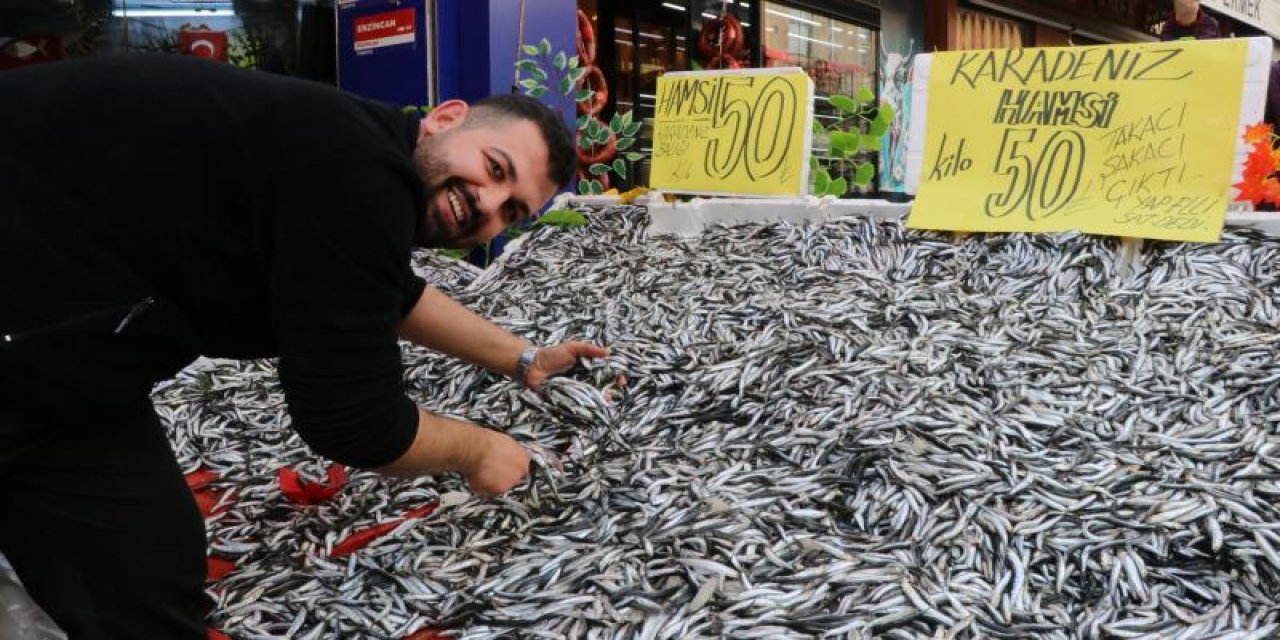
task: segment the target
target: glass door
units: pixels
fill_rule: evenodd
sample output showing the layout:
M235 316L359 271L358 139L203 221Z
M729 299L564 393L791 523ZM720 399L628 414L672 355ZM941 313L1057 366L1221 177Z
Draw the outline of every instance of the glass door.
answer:
M687 36L687 10L674 2L636 2L620 3L615 18L614 33L617 45L618 81L615 107L620 111L634 110L634 118L639 121L653 117L657 78L665 72L688 69Z

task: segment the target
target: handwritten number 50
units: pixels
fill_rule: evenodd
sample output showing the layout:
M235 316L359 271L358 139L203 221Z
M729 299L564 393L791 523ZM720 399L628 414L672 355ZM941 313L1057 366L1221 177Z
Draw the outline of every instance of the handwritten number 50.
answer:
M1085 145L1083 137L1076 131L1055 131L1047 140L1034 160L1027 149L1034 144L1039 129L1005 129L993 171L1010 179L1005 192L988 194L985 204L985 212L991 218L1001 218L1018 211L1024 212L1029 220L1042 219L1060 211L1075 195L1079 188L1085 157Z
M704 163L707 175L726 179L745 163L745 171L750 179L755 180L772 175L784 166L792 134L792 126L797 108L797 96L791 84L780 78L774 78L765 85L752 105L742 98L723 101L713 119L713 126L731 131L723 140L712 140L708 145Z

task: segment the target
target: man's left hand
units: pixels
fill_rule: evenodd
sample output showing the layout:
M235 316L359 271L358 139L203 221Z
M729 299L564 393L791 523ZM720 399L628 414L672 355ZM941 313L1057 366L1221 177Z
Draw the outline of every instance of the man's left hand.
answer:
M536 390L550 377L567 371L573 367L580 358L605 358L610 354L607 348L593 344L576 341L571 341L556 345L539 349L528 371L526 383L529 388Z

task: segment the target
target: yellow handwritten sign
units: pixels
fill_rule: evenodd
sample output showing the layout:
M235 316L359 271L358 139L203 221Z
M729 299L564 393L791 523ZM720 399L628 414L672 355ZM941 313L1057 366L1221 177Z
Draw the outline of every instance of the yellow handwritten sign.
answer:
M807 193L813 105L813 84L803 69L783 68L668 73L658 78L650 187L671 192L728 195L799 196Z
M1100 234L1189 241L1216 241L1220 235L1228 200L1239 131L1247 42L1228 40L1081 47L934 53L928 73L928 110L919 188L908 225L915 228L967 231L1080 231Z

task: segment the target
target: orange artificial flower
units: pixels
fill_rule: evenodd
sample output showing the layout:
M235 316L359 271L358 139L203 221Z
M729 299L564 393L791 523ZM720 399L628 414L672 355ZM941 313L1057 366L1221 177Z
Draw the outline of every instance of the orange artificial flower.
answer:
M1240 192L1234 201L1248 201L1258 204L1274 196L1280 195L1280 181L1273 177L1266 177L1265 179L1254 181L1247 180L1231 185Z
M1254 144L1261 142L1265 142L1270 143L1272 135L1272 129L1271 125L1264 122L1262 122L1246 127L1244 138L1247 143Z
M1257 182L1276 170L1277 162L1269 143L1256 143L1246 159L1243 175L1246 182Z
M1273 177L1269 177L1262 182L1261 193L1264 201L1269 202L1273 204L1280 205L1280 180Z

